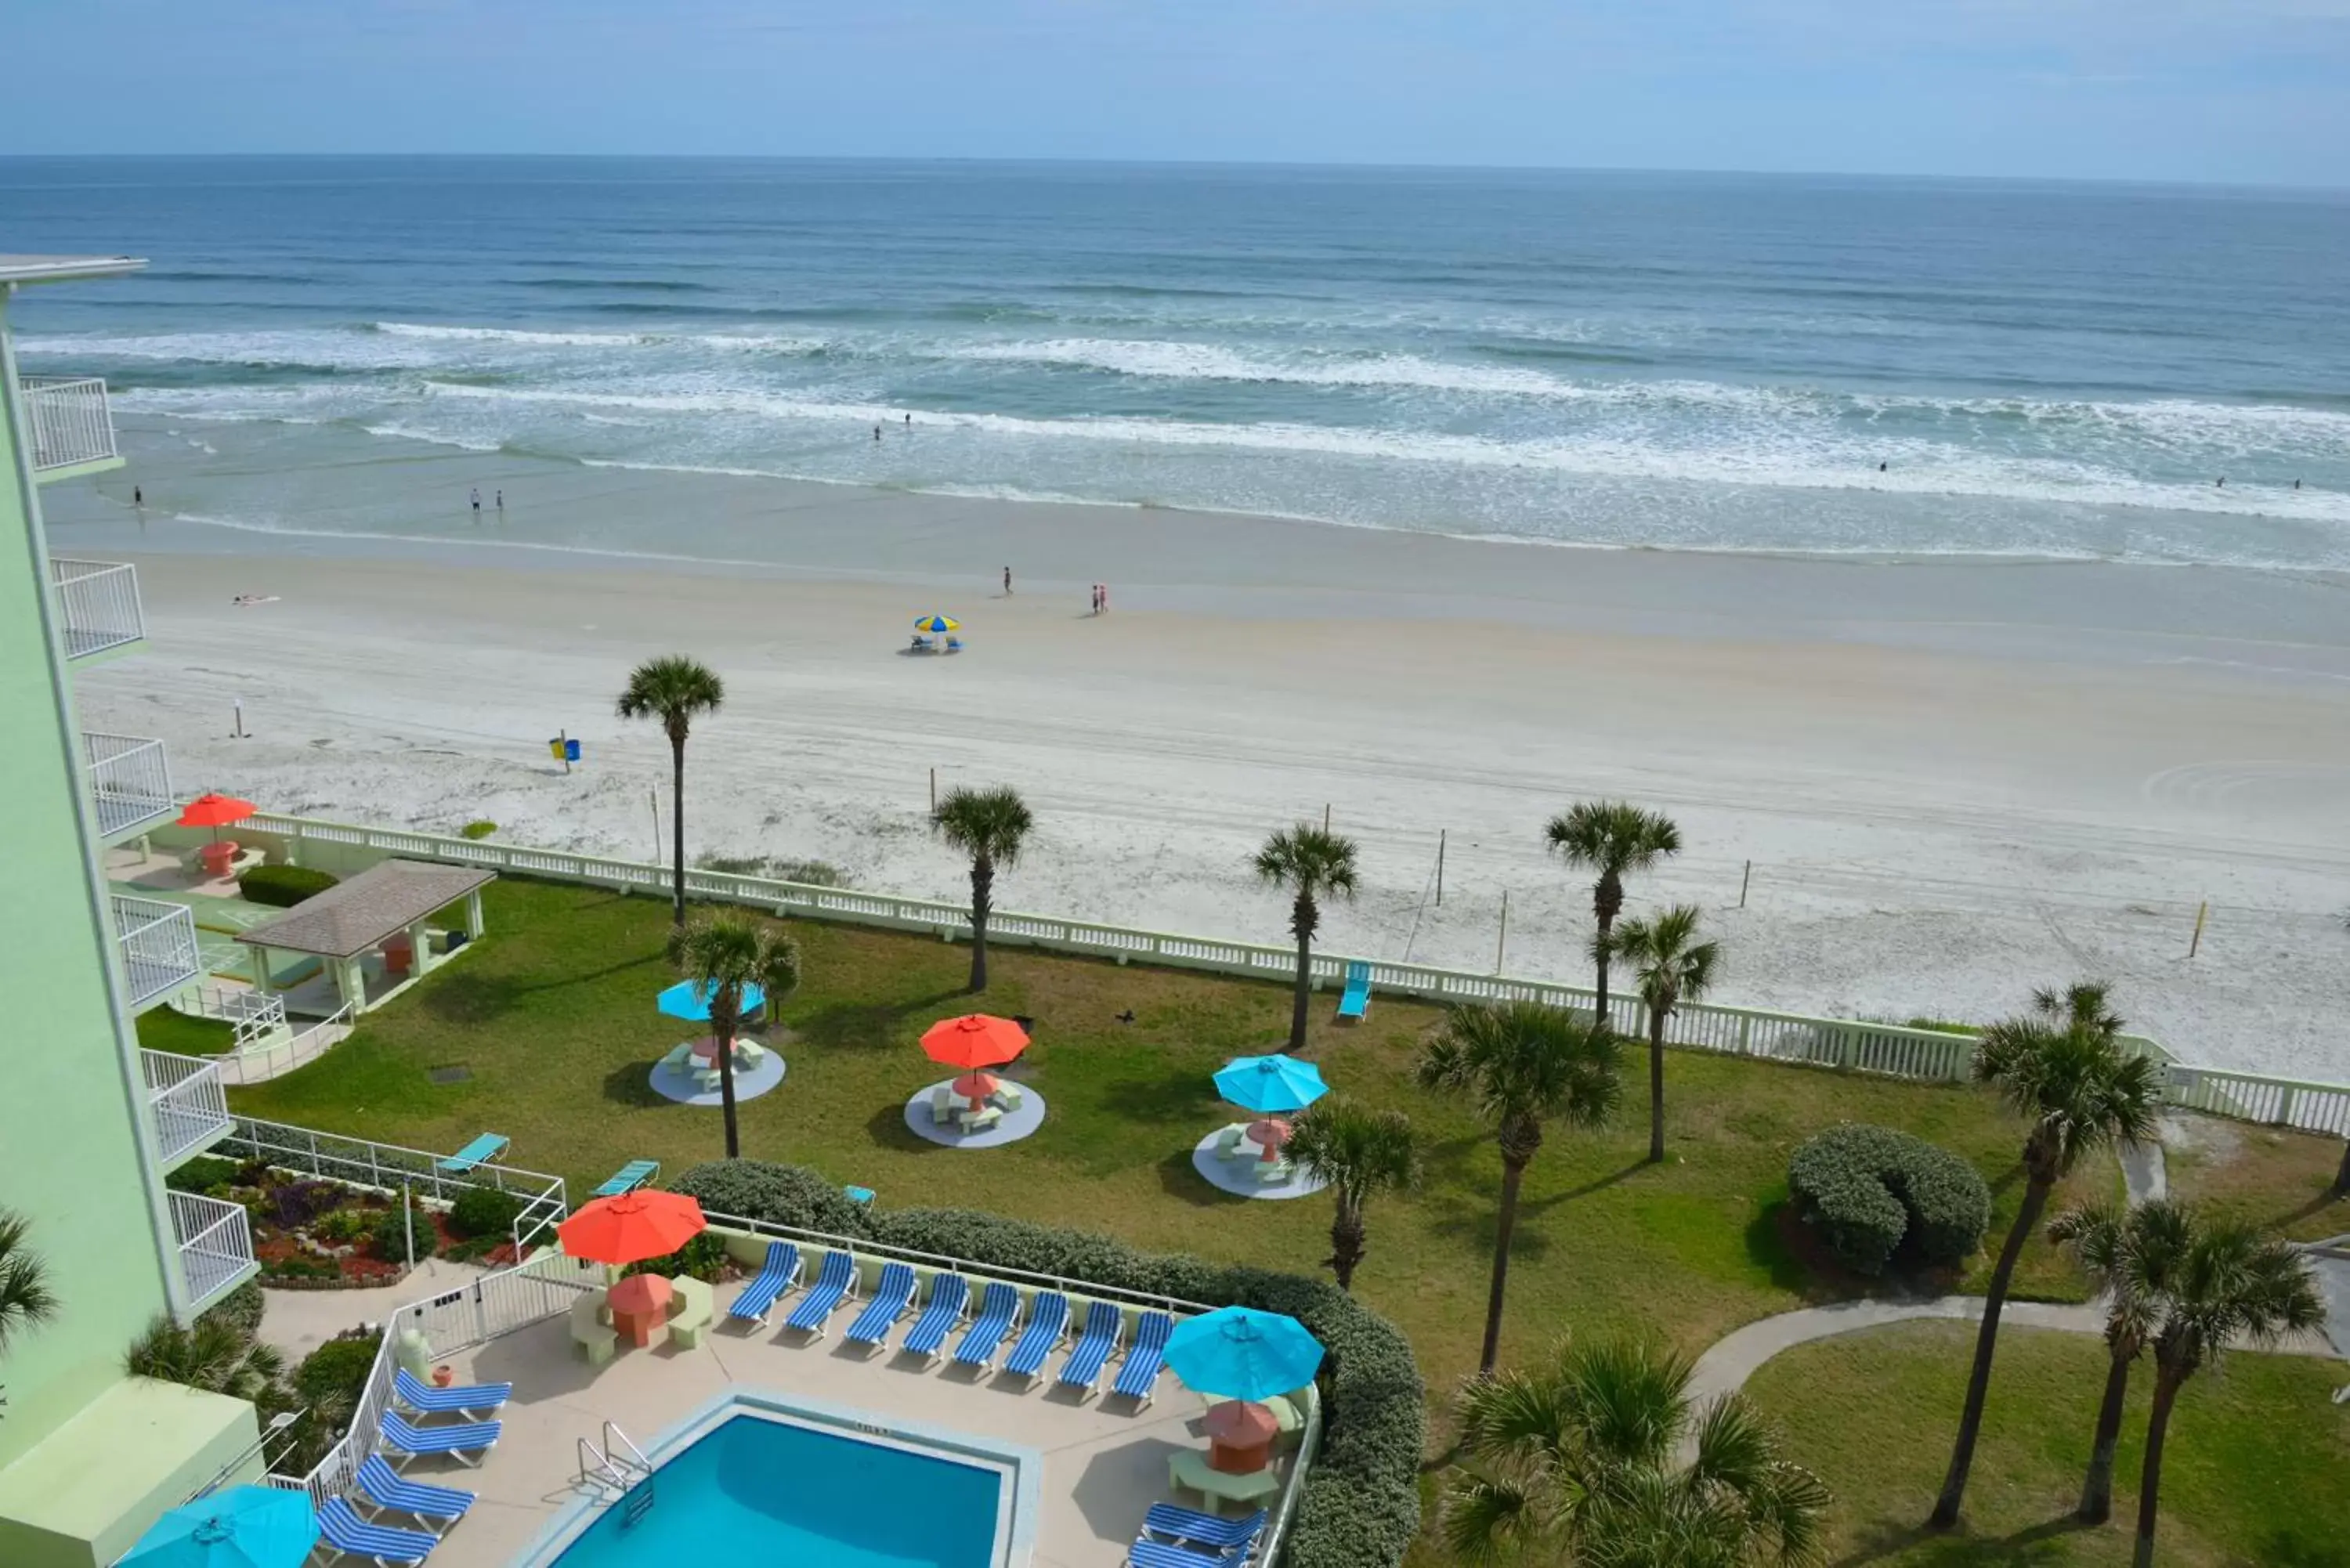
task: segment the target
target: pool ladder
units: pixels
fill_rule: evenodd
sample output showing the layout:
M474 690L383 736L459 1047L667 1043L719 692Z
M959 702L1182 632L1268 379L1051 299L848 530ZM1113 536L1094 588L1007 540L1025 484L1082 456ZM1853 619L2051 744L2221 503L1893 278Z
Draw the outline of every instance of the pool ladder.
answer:
M640 1449L613 1420L604 1420L599 1443L582 1436L576 1440L582 1485L596 1484L611 1489L612 1496L606 1501L620 1502L626 1524L639 1523L655 1502L654 1469Z

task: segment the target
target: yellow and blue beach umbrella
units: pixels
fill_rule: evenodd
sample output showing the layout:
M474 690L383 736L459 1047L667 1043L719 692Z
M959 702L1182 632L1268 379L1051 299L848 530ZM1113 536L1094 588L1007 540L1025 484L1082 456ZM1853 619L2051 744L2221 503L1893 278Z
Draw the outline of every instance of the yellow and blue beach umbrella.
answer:
M951 617L936 613L931 613L918 617L913 624L918 631L932 633L954 632L960 629L960 621Z
M1263 1116L1298 1112L1328 1092L1318 1066L1279 1053L1268 1055L1235 1058L1215 1074L1213 1081L1222 1098Z
M1211 1397L1258 1401L1300 1389L1312 1382L1324 1356L1323 1347L1303 1325L1289 1316L1232 1305L1184 1320L1171 1332L1163 1360L1187 1387Z
M318 1533L311 1501L306 1491L250 1485L230 1488L195 1500L164 1514L122 1561L122 1568L297 1568L309 1555Z

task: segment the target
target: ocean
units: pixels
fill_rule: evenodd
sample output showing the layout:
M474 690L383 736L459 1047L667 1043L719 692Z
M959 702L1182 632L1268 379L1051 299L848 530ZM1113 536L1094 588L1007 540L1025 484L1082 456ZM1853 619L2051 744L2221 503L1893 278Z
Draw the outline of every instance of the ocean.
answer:
M1536 171L691 160L192 159L0 160L0 249L127 252L152 258L135 280L30 291L15 312L26 371L105 374L128 423L191 441L234 425L317 429L390 454L427 442L580 463L708 471L961 494L1211 510L1567 545L1724 551L2007 556L2350 570L2350 193L1971 182ZM332 531L337 523L243 485L245 525Z

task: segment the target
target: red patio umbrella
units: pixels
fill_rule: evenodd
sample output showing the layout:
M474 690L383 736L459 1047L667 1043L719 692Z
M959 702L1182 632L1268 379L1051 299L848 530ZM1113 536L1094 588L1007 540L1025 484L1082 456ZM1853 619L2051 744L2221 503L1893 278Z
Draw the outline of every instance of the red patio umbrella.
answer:
M1009 1019L983 1014L972 1014L940 1022L926 1031L920 1041L922 1049L933 1060L946 1065L971 1071L1002 1064L1015 1059L1030 1042L1024 1030Z
M557 1227L563 1251L572 1258L619 1266L669 1254L706 1229L706 1221L697 1199L686 1195L656 1190L641 1190L590 1201Z
M208 791L191 801L175 820L178 826L217 827L233 824L255 815L257 809L253 802Z

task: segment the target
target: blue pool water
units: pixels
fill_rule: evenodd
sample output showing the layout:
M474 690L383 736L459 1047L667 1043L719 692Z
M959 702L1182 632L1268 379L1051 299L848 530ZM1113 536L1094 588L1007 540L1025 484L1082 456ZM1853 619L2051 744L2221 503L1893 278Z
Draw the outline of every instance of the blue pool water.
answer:
M556 1559L557 1568L642 1568L649 1563L720 1563L791 1565L795 1568L993 1568L1003 1476L985 1468L750 1415L735 1414L660 1464L654 1482L656 1501L638 1523L629 1524L619 1506L605 1511Z

